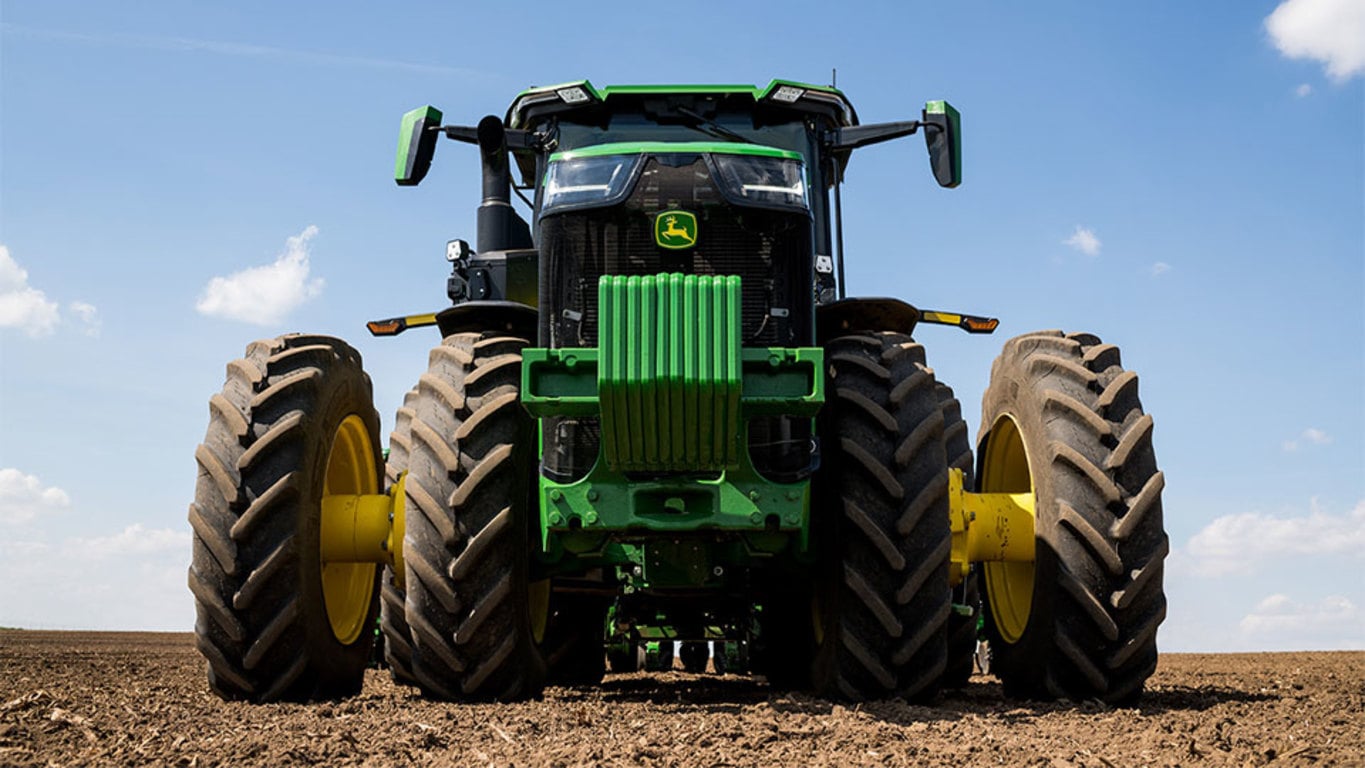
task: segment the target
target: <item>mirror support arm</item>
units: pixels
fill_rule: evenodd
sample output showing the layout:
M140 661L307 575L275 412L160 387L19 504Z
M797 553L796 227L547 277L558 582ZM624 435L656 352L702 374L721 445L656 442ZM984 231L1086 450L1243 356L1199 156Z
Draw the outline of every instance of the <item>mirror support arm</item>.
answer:
M903 137L914 134L924 124L920 121L895 122L845 127L829 132L826 136L826 143L829 148L838 151L846 151Z
M541 149L543 135L524 130L505 129L506 142L509 149ZM474 145L478 144L478 129L474 126L465 126L451 125L439 127L447 138Z

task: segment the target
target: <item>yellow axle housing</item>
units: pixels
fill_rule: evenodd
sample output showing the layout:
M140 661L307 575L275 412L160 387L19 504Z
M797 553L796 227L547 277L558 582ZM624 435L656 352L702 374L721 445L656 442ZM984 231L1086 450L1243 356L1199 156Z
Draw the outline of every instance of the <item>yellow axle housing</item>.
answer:
M964 472L955 468L949 470L949 511L952 534L950 580L954 587L966 578L971 562L1033 562L1035 555L1035 503L1033 493L973 493L964 489Z
M950 582L955 587L966 578L972 562L1033 562L1035 555L1035 506L1033 493L974 493L964 489L964 472L958 469L949 469L949 509L951 533ZM399 587L405 586L402 546L404 534L404 475L384 494L335 494L324 496L321 507L320 547L322 563L372 563L392 567Z
M393 570L398 586L404 587L403 539L405 534L404 513L406 472L385 494L328 494L321 499L320 552L322 563L370 563L389 566Z

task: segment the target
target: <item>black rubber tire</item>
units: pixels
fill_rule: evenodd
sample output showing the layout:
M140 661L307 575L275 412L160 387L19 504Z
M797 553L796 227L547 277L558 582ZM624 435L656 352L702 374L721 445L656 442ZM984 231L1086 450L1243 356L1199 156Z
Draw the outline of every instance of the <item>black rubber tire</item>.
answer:
M204 442L195 450L199 473L188 517L193 531L193 555L187 579L196 604L196 645L207 660L210 688L223 699L258 702L298 701L349 696L360 692L375 633L362 630L356 640L345 645L333 634L323 598L319 540L321 499L329 454L337 428L350 414L361 417L374 449L375 487L379 488L379 420L372 404L371 382L363 370L359 353L340 340L319 336L291 335L250 343L244 357L228 364L224 389L210 398L210 421ZM365 626L373 628L378 602L378 568Z
M556 594L552 598L553 610L542 647L547 667L547 681L552 684L578 686L598 684L606 673L606 654L604 644L606 616L608 605L603 599Z
M398 583L393 569L385 565L382 578L380 622L384 643L384 660L395 683L406 685L417 685L412 671L412 635L405 616L405 591ZM385 477L388 487L393 486L408 466L408 458L411 447L411 421L413 413L412 403L417 394L415 388L405 395L403 406L397 410L394 429L390 436L389 453L385 465Z
M936 695L947 661L947 620L952 608L948 572L951 538L948 507L947 464L943 443L943 417L932 371L925 364L923 348L904 334L881 332L835 338L826 344L827 400L819 421L824 460L816 479L816 542L822 542L816 601L820 625L812 676L815 689L824 696L856 700L900 696L919 702Z
M953 593L954 609L948 620L948 660L943 679L943 688L962 688L968 683L973 671L977 639L977 626L980 608L979 575L974 567ZM944 421L944 443L948 466L964 471L964 489L973 490L974 466L968 427L962 416L961 405L951 388L939 381L936 391ZM972 614L959 613L958 605L970 607Z
M658 643L658 654L652 658L648 655L647 643L641 643L645 651L645 660L642 668L646 671L655 672L666 672L672 670L675 656L674 641L670 640L652 641Z
M420 377L410 423L411 440L406 485L406 617L413 636L412 673L427 696L456 700L523 700L541 693L546 671L530 618L529 563L536 472L534 423L519 402L523 338L466 332L449 336L430 353L429 370Z
M637 642L624 649L611 649L607 651L607 661L611 672L617 674L629 674L638 672L645 667L645 654L643 645Z
M710 655L708 642L702 641L689 641L682 643L679 653L684 671L693 674L701 674L705 672Z
M1120 705L1135 700L1157 664L1156 632L1166 613L1162 571L1169 544L1163 528L1160 496L1165 478L1158 470L1151 439L1153 423L1139 402L1136 374L1121 368L1119 349L1091 335L1048 331L1010 339L993 365L990 384L983 398L983 430L978 441L979 483L989 478L985 452L997 419L1007 414L1017 423L1036 493L1036 561L1030 615L1016 642L1004 640L990 611L990 579L986 579L987 628L992 650L992 666L1009 696L1044 699L1099 700Z

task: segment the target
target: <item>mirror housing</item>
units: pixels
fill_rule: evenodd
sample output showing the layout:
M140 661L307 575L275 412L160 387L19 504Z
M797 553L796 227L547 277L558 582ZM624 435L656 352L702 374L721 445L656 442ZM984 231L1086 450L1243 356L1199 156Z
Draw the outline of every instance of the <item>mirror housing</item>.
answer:
M442 118L442 111L428 105L407 112L402 119L395 168L395 182L401 186L414 186L420 183L428 172L433 158Z
M956 188L962 181L962 144L961 121L959 112L944 100L926 102L922 115L926 142L931 168L938 183L944 188Z

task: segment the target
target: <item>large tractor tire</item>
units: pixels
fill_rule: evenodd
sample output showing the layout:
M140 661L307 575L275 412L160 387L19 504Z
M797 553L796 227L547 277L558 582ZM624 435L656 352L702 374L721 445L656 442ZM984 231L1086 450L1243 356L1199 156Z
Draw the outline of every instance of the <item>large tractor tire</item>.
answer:
M391 566L383 569L380 615L380 623L384 641L384 660L395 683L415 686L416 680L412 672L412 633L405 616L405 590ZM407 393L402 407L397 411L394 429L390 436L389 453L385 463L385 475L387 484L392 487L407 468L411 444L412 403L418 394L415 388Z
M825 347L828 400L819 422L825 458L817 478L816 540L822 547L814 608L816 652L812 672L814 687L823 695L854 700L899 696L923 702L936 694L947 664L947 621L952 608L948 571L951 545L947 462L943 443L944 421L933 373L925 364L923 348L905 335L885 332L833 338Z
M709 644L705 641L688 641L682 643L679 653L684 671L693 674L701 674L705 672L710 655L709 650Z
M1118 348L1090 335L1049 331L1011 339L995 362L983 403L982 433L978 442L978 483L982 492L1034 492L1036 554L1034 563L986 563L983 571L993 672L1000 677L1009 696L1031 698L1097 699L1116 704L1134 701L1157 664L1156 631L1167 610L1162 584L1163 560L1168 551L1160 499L1165 477L1158 471L1152 444L1152 419L1142 411L1135 374L1122 368Z
M519 402L523 338L465 332L451 336L431 352L428 371L419 378L410 425L411 440L406 483L406 618L412 634L412 674L425 695L452 700L520 700L538 695L545 681L545 664L539 648L549 615L549 581L530 583L529 570L536 477L534 424Z
M674 640L663 640L647 641L642 644L645 651L645 658L643 669L650 672L665 672L673 670L675 654L674 649Z
M547 681L553 684L576 686L595 685L603 679L606 671L606 653L604 644L607 603L600 598L555 594L552 598L553 607L542 648L547 668Z
M953 611L948 618L948 661L943 680L944 688L962 688L968 683L974 668L974 658L977 646L977 627L980 609L979 576L977 569L972 568L962 583L955 588L953 594ZM962 416L961 405L951 388L940 382L936 390L944 420L944 444L949 468L961 469L964 474L964 488L973 489L973 460L968 427Z
M199 473L189 519L193 532L193 555L187 579L196 604L196 644L208 662L210 687L221 698L257 702L298 701L354 695L360 691L373 642L379 589L378 568L375 564L323 562L321 542L321 503L328 494L378 494L381 490L378 418L372 404L371 382L362 369L360 354L340 340L318 336L291 335L249 344L244 358L228 363L224 389L210 399L210 421L204 442L195 450Z
M630 674L638 672L645 668L645 649L642 642L632 642L627 644L618 644L608 648L606 656L611 672L617 674Z
M724 675L728 673L743 674L748 670L737 659L732 661L727 646L727 642L722 640L715 640L710 643L712 654L712 668L714 673L718 675ZM776 683L769 677L770 686L778 687ZM737 650L742 649L742 644Z

